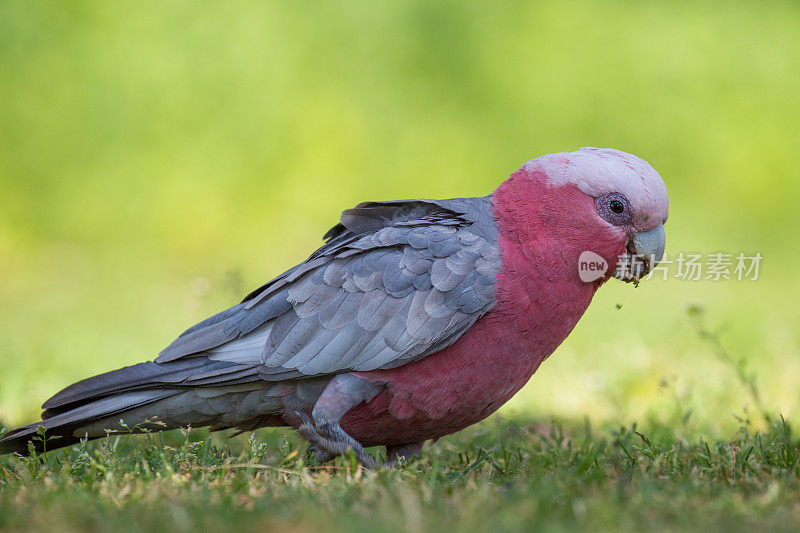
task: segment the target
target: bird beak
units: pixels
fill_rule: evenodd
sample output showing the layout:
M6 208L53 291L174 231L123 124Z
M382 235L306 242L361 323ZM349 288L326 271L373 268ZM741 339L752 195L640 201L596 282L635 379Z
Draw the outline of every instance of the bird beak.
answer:
M629 236L626 251L615 270L614 277L623 281L636 283L653 269L661 260L663 256L666 242L663 224L659 225L650 231L635 233Z

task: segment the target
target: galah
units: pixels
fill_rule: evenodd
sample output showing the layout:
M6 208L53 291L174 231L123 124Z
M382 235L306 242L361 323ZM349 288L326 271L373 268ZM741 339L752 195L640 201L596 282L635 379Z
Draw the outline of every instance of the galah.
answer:
M242 302L193 326L162 351L156 359L92 377L69 386L45 402L41 421L6 433L0 441L0 453L27 453L30 440L40 449L39 427L58 439L47 442L48 449L100 437L124 427L152 431L182 427L238 428L243 431L268 426L292 426L313 445L321 462L351 451L364 466L377 465L365 447L386 445L389 462L418 455L424 443L458 431L487 417L512 397L571 332L601 285L611 277L638 282L664 255L668 194L660 175L641 158L615 149L582 148L576 152L548 154L527 162L487 196L438 200L409 200L362 203L343 212L339 223L325 234L325 243L304 261L247 295ZM587 253L606 269L587 280L581 271Z

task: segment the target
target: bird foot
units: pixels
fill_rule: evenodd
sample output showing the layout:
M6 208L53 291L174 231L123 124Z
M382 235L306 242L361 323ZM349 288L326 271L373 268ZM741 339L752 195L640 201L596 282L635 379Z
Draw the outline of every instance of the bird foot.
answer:
M335 458L335 456L324 450L318 448L317 445L313 444L307 450L314 452L315 460L319 463L325 463L330 461Z
M305 439L311 443L316 450L316 457L319 462L326 462L338 456L347 454L348 450L353 450L357 460L366 468L373 469L377 468L377 462L368 454L360 443L345 432L338 424L325 421L318 421L318 425L314 424L309 416L299 411L294 413L303 421L297 429L298 433Z

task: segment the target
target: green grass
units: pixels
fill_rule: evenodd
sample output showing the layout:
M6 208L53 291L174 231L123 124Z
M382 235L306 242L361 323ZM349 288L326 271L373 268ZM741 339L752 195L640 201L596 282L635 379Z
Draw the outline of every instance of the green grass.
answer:
M797 437L782 418L765 432L752 433L745 425L732 439L716 441L676 435L671 427L596 429L587 424L554 423L550 426L498 417L426 449L421 459L394 470L365 471L344 457L324 466L315 465L294 438L275 430L225 443L198 435L185 436L174 432L166 437L111 437L98 446L75 446L71 451L26 459L0 459L0 528L13 530L180 531L261 531L268 529L299 531L334 530L338 531L545 530L753 530L796 530L800 525L800 454Z

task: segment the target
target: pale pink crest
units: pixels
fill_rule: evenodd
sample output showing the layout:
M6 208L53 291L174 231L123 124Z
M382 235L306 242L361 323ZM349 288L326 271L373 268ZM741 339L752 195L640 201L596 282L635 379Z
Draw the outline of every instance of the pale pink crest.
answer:
M522 166L523 170L532 175L538 171L543 173L550 184L557 186L568 184L574 184L584 193L595 198L611 192L617 192L625 195L632 205L634 212L634 224L639 231L646 231L666 221L668 214L668 199L666 187L660 175L644 160L636 156L616 149L585 147L577 151L548 154L529 161Z

